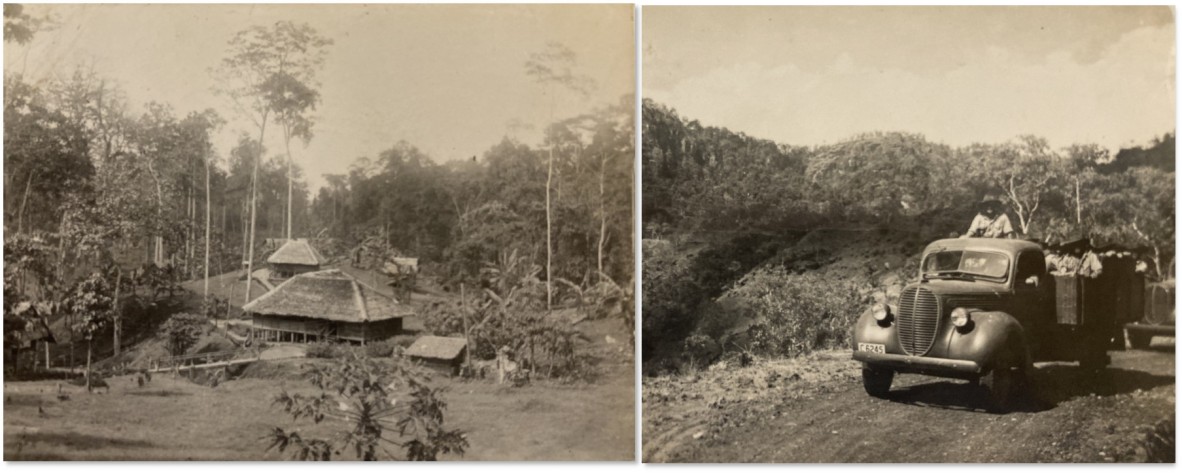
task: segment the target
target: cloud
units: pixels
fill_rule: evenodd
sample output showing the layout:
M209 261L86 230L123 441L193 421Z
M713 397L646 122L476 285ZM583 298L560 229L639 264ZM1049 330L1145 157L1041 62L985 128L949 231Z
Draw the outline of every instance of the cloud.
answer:
M1114 149L1124 145L1147 142L1152 137L1175 129L1175 58L1173 24L1130 30L1085 64L1066 52L1053 52L1036 61L1016 61L1010 50L992 45L984 54L962 58L958 67L942 70L868 66L842 53L826 67L807 70L790 63L764 64L754 61L718 67L696 77L687 77L664 89L647 89L645 96L674 107L685 116L783 142L806 145L834 142L858 133L877 130L898 130L921 133L929 138L954 145L1005 141L1023 133L1044 136L1056 147L1079 143L1096 143Z

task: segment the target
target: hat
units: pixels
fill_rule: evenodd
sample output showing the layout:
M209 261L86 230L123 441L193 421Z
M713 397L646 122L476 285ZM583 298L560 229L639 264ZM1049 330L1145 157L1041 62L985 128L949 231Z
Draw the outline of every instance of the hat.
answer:
M1060 247L1064 250L1070 251L1079 248L1086 248L1091 246L1090 238L1080 235L1070 235L1060 242Z
M1113 252L1123 250L1124 248L1123 246L1118 244L1109 242L1106 242L1094 248L1099 252Z
M985 208L989 207L1000 208L1003 206L1002 203L1001 198L995 195L991 194L986 194L978 204L977 207L980 208Z

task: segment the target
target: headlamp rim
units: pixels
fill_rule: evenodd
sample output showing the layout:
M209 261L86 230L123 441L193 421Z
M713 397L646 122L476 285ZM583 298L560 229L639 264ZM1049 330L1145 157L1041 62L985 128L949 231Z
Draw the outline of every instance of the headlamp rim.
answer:
M960 328L967 326L971 323L971 313L968 309L961 307L957 307L951 312L950 317L954 326Z

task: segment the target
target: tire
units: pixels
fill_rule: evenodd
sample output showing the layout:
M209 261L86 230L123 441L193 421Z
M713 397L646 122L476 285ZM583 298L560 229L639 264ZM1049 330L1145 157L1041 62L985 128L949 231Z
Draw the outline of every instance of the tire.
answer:
M1087 373L1096 373L1104 370L1108 365L1110 361L1106 351L1095 351L1085 355L1079 362L1079 365L1082 370Z
M871 396L878 398L885 398L888 394L893 381L894 371L885 369L863 366L862 371L862 378L865 391Z
M980 379L980 385L984 388L987 404L987 411L995 413L1005 413L1010 410L1016 389L1017 382L1022 378L1017 371L1021 369L1008 359L1003 359L998 362L996 366Z

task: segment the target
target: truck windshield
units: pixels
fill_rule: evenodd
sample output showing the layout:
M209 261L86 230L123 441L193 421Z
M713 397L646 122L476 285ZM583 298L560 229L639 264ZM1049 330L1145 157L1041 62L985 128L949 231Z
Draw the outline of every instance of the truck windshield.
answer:
M979 276L1004 279L1008 270L1009 258L1003 254L973 251L940 251L928 255L923 262L923 274L924 278L966 276Z

